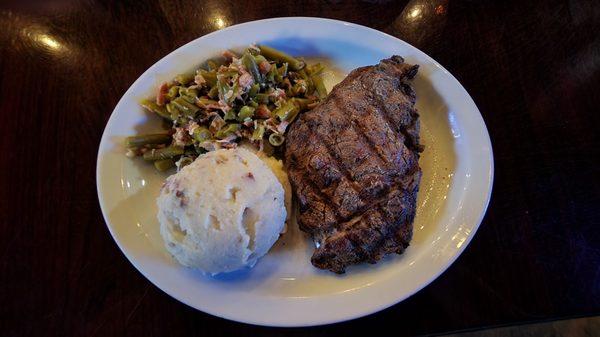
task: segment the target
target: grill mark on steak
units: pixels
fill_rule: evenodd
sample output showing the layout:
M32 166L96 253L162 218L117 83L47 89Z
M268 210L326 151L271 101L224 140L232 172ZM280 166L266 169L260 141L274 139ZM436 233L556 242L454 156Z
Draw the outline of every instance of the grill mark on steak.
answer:
M353 212L362 212L365 206L362 200L365 194L372 192L372 189L366 189L357 182L357 178L361 178L366 174L363 172L359 174L337 154L344 151L338 148L343 141L339 141L342 137L338 134L333 140L329 137L324 135L320 130L316 130L317 139L322 142L330 158L334 161L335 166L340 167L343 175L342 183L347 183L354 191L359 199L360 205L353 210L346 212L339 212L340 216L344 220L351 216ZM358 140L355 141L369 148L369 153L376 153L379 160L376 167L383 169L389 161L373 143L371 139L366 134L365 129L354 124L351 119L348 119L346 114L342 114L340 119L344 120L340 124L348 126L344 130L351 130ZM341 97L332 93L330 101L333 105L332 109L337 110L343 110L343 105L341 102ZM385 185L378 188L380 193L385 193L389 187L389 182L378 182ZM367 158L362 158L359 167L367 161L374 157L370 156ZM341 126L337 125L331 129L341 128ZM339 206L344 206L337 203L335 204ZM324 122L329 122L329 119Z
M396 238L395 232L402 230L402 226L412 223L415 214L394 214L384 208L385 204L395 200L401 202L403 197L409 195L405 189L392 191L375 202L372 208L365 209L362 213L355 214L353 218L347 221L336 225L334 233L350 233L342 238L337 238L333 243L325 242L319 242L323 246L316 250L311 261L315 266L324 269L329 269L337 273L344 273L344 265L357 263L364 261L374 263L386 254L395 252L399 254L405 250L412 236L412 227L408 227L408 232ZM335 246L339 246L342 239L348 239L346 246L350 243L352 252L344 257L343 263L331 263L336 261L337 256L328 256ZM385 218L397 220L392 222L393 226L368 226L369 235L356 235L365 230L363 224L367 222L372 224L375 220L383 223ZM382 239L375 239L373 231L380 235ZM408 217L408 222L400 221L404 217ZM372 248L377 246L385 248L381 250ZM332 232L330 227L328 234Z
M364 123L361 123L361 121L354 113L354 111L351 111L351 116L352 118L348 120L348 124L355 128L359 128L357 134L360 136L373 152L375 152L383 163L386 164L388 163L388 160L381 151L375 144L371 138L367 134L365 131ZM341 101L342 98L336 95L332 97L335 106L339 108L342 106ZM347 119L347 115L343 115L346 116Z
M308 220L317 220L313 217L319 214L318 219L320 219L320 225L325 229L331 228L335 223L335 219L340 217L339 214L335 208L331 207L327 201L329 197L323 193L306 171L301 172L303 181L307 182L303 187L302 194L303 196L312 197L313 201L317 201L320 206L320 209L312 208L309 213L305 213L308 207L306 200L300 200L300 212L304 214L299 215L301 219L308 217ZM298 221L304 231L308 231L312 230L311 223L314 221ZM333 213L333 219L328 220L328 214Z
M319 132L317 127L316 134L317 138L324 146L324 148L329 157L334 161L334 165L341 168L340 172L342 176L336 188L341 184L347 185L352 190L337 196L343 199L337 201L335 190L330 197L335 204L340 207L342 211L338 210L337 213L341 219L346 219L351 216L355 212L361 208L364 204L360 197L360 187L355 183L350 170L344 161L339 156L336 150L339 143L338 141L338 137L332 142L329 137L326 136ZM346 209L342 207L344 202L349 198L358 199L356 205L348 205L351 209Z
M348 168L346 163L341 159L336 151L336 147L339 143L338 140L338 136L332 143L329 138L321 133L317 132L316 135L318 139L324 146L330 158L335 161L335 166L342 168L341 172L343 175L343 177L346 181L353 182L352 174ZM356 191L360 189L352 184L352 188Z
M309 173L305 173L303 179L309 183L305 186L310 188L312 193L314 193L319 199L318 201L322 202L337 216L335 217L340 217L340 216L337 210L332 207L329 206L326 202L329 198L329 196L321 190L319 188L315 182L313 180L308 174Z
M301 229L311 234L314 240L320 243L311 260L316 267L342 273L348 265L363 262L374 263L388 253L402 253L408 245L412 236L412 224L416 210L416 199L421 173L418 163L420 149L418 113L414 107L416 97L414 91L406 80L415 77L418 66L408 65L400 56L394 56L375 65L356 69L334 88L327 99L312 110L300 115L297 121L290 126L286 143L286 167L295 193L301 204L298 222Z

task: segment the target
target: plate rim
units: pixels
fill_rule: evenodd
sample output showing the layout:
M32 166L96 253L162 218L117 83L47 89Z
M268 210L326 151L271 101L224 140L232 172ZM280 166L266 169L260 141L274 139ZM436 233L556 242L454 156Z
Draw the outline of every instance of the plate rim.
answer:
M402 39L378 30L358 24L340 20L319 17L297 16L253 20L229 26L198 37L178 47L162 57L144 71L129 87L123 94L113 109L102 132L102 136L98 148L96 163L96 191L104 222L120 251L135 268L139 272L151 283L167 295L190 307L211 315L232 321L255 325L279 327L289 327L316 326L341 322L363 317L384 310L409 298L433 282L451 266L462 254L475 235L481 224L489 206L493 190L494 174L494 160L492 144L488 129L479 109L471 96L456 77L430 56ZM109 141L106 131L115 120L115 112L123 104L126 96L130 96L133 89L146 74L151 72L167 58L199 40L222 33L224 31L243 28L244 26L277 21L290 21L288 20L322 22L332 24L348 26L367 31L374 34L379 34L398 41L419 52L432 64L448 75L454 86L458 87L470 100L477 112L476 116L483 127L486 144L489 149L487 158L489 165L486 169L487 173L486 189L487 193L483 206L479 213L477 220L473 225L471 233L467 236L465 241L440 268L411 292L407 293L402 297L379 302L379 304L367 310L356 310L351 313L347 313L332 319L315 320L310 322L289 320L282 322L278 322L271 320L260 320L246 319L216 312L204 307L199 307L186 298L168 292L158 285L136 261L133 256L128 255L127 250L117 236L110 223L102 191L101 162L103 150Z

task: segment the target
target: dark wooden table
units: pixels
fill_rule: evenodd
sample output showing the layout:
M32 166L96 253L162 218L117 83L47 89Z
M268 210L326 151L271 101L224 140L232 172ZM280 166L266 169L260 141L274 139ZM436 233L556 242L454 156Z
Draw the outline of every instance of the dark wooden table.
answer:
M597 1L460 1L438 0L392 1L147 1L18 1L2 1L0 16L0 336L215 335L289 336L362 335L376 327L390 328L397 335L426 334L600 313L600 152L600 6ZM406 301L368 317L329 326L300 329L273 329L230 322L189 308L160 291L131 266L114 243L102 219L96 195L95 176L96 153L103 128L120 96L143 71L169 52L191 40L227 25L276 16L322 16L358 23L393 34L426 52L452 72L471 94L487 123L494 149L496 173L491 205L477 234L462 256L436 281Z

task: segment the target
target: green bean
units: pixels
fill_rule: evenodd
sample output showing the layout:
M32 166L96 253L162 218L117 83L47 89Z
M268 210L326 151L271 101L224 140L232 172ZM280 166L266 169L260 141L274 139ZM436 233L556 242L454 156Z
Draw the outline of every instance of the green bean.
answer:
M278 147L278 146L282 145L285 140L285 138L282 134L276 133L274 133L269 136L269 143L274 146Z
M258 66L253 56L248 53L245 53L241 59L242 63L253 77L255 83L261 83L262 81L262 77L259 70Z
M212 87L213 86L217 83L217 76L216 71L208 71L201 69L197 71L204 79L208 85L208 86Z
M168 100L172 100L175 99L179 94L179 86L172 86L168 91L166 95L166 98L170 99Z
M252 47L252 46L246 49L246 53L248 53L252 55L253 56L258 56L260 52L261 51L257 49L259 48Z
M273 66L265 75L266 79L264 79L268 82L275 82L279 83L281 81L277 81L277 70L275 66Z
M214 98L213 99L218 97L218 88L216 85L212 87L211 88L207 94L210 98Z
M293 98L291 99L298 108L299 110L303 110L307 109L308 105L308 104L312 101L306 98Z
M254 83L250 88L248 92L248 96L252 98L254 98L258 93L260 89L260 85L258 83Z
M312 77L311 75L311 80L313 83L315 87L319 99L324 99L327 95L327 90L325 86L321 75L313 75Z
M255 108L248 106L243 106L238 113L237 119L239 120L237 121L244 121L248 118L252 118L252 117L254 114Z
M174 106L184 114L189 117L195 117L195 114L199 111L199 107L189 102L185 99L182 97L178 97L171 102Z
M305 70L306 69L302 69L297 72L300 76L302 79L307 80L308 80L309 77L308 76Z
M281 62L285 63L286 62L288 63L291 69L296 71L301 69L305 66L304 62L293 57L283 52L267 46L261 45L259 47L263 55L267 58Z
M294 105L294 101L290 99L290 100L286 101L283 103L276 109L271 114L278 117L280 121L288 120L294 116L298 113L299 108L295 103Z
M225 113L223 119L226 121L231 120L235 120L236 118L236 114L234 110L232 109L231 109L226 112Z
M254 58L256 63L259 64L263 62L268 62L266 58L262 55L258 54L259 55L255 55Z
M183 85L185 85L190 82L194 79L194 76L190 74L180 74L175 77L175 81Z
M226 101L227 103L231 103L235 100L239 93L240 89L240 88L237 81L236 81L231 88L232 94Z
M197 89L193 88L180 87L179 91L179 95L182 96L188 96L192 98L197 98L199 93Z
M207 67L209 71L217 70L218 66L216 62L212 60L208 60L207 63Z
M216 85L214 87L210 88L210 89L206 95L207 96L213 99L218 98L219 96L219 87L218 89Z
M283 63L282 66L277 69L277 71L276 78L277 82L282 82L285 77L287 76L288 70L288 63Z
M167 110L168 111L170 115L170 119L178 125L182 125L186 123L187 122L187 118L185 114L177 107L177 105L172 102L166 104Z
M258 93L256 97L258 103L263 103L265 104L269 102L269 95L265 93Z
M161 160L172 158L184 154L184 148L176 146L170 146L165 148L157 149L152 149L144 153L143 156L144 160L148 161L152 161Z
M162 160L158 160L154 161L154 165L157 170L161 172L167 171L168 170L173 167L175 167L175 164L173 160L171 159L164 159Z
M171 116L170 115L167 111L165 107L157 105L156 102L149 100L143 100L141 103L142 106L148 110L157 114L161 117L167 119L172 120Z
M183 116L179 116L179 118L174 122L174 126L176 127L180 127L185 126L189 121L191 119L187 117L182 115Z
M241 125L236 123L230 123L232 124L228 124L222 128L216 133L216 137L220 139L224 139L225 138L229 135L237 131L241 128Z
M257 126L253 132L252 136L251 137L252 140L259 140L263 138L265 132L265 128L264 124L261 123L257 125Z
M196 98L191 96L185 95L183 95L178 98L180 98L191 104L195 104L196 100Z
M201 97L197 99L197 105L202 106L200 107L205 107L209 105L216 105L219 103L216 101L205 97Z
M140 147L145 145L156 144L166 144L170 142L172 137L168 134L164 133L160 133L158 134L147 134L143 135L131 136L126 138L125 143L127 147Z
M170 102L165 105L167 112L172 116L175 112L179 112L178 111L174 104Z
M212 135L208 128L201 126L200 126L193 131L193 135L192 136L196 141L200 143L211 139Z
M290 123L296 118L300 111L299 109L295 109L291 111L290 112L285 118L285 121L290 122Z
M222 77L229 78L233 77L239 74L237 70L226 70L222 72L219 72L218 75L221 75L217 77Z
M230 90L229 86L223 78L222 78L217 81L218 95L221 100L225 101L225 94Z
M168 105L168 109L170 112L171 120L176 124L181 124L185 123L184 119L185 119L181 112L174 104L170 103Z

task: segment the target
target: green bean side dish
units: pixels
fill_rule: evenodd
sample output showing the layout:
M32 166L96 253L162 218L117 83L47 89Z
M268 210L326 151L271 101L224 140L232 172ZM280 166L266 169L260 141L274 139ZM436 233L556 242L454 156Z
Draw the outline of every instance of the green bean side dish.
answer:
M162 117L169 125L169 131L164 133L139 135L128 137L125 142L128 157L142 156L144 160L153 162L156 169L162 172L174 167L179 169L192 162L201 154L221 148L234 148L242 141L249 141L269 156L279 152L285 140L286 129L301 112L311 109L327 96L322 76L324 68L320 63L308 65L302 60L270 47L252 45L240 56L230 51L223 52L225 64L219 64L219 60L208 60L205 68L198 69L195 74L180 74L173 81L160 85L155 100L144 100L141 104L144 108Z

